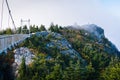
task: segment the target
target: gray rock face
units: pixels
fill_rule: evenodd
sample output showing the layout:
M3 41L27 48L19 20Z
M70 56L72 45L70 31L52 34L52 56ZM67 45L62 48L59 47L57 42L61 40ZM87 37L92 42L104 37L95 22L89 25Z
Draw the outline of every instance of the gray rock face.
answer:
M104 50L109 53L114 54L120 55L120 53L114 44L106 38L104 34L104 30L100 27L94 24L89 24L80 26L78 25L68 26L69 29L80 30L84 30L88 33L85 33L85 35L91 34L89 35L93 36L93 38L97 39L97 43L105 45L104 46Z
M116 47L113 43L109 41L108 43L110 44L105 44L104 49L106 51L109 53L117 55L120 55L120 53ZM108 46L110 47L107 47Z
M42 32L37 32L35 33L37 37L38 36L46 36L50 33L46 31L40 31Z
M31 51L27 48L23 47L19 48L14 50L15 56L14 54L15 62L16 63L18 64L16 65L20 65L22 60L22 57L24 57L26 62L26 65L30 64L32 62L32 58L35 56L31 53L33 52L29 52Z
M27 66L29 64L33 61L32 58L36 56L31 53L33 52L29 52L31 51L27 48L23 47L19 48L14 50L15 55L14 56L15 60L13 64L12 63L13 72L14 76L18 76L18 70L21 63L22 61L23 56L25 58L25 62Z
M78 26L80 25L67 26L70 27L74 29L77 29L84 30L91 34L99 39L101 39L105 37L104 34L104 30L100 27L94 24L88 24L86 25Z
M80 26L81 28L89 32L94 35L99 39L104 38L104 30L100 27L94 24L90 24L86 25Z
M62 54L68 54L72 56L76 56L78 53L73 49L71 45L66 39L62 37L63 36L58 33L52 33L53 38L54 37L47 45L47 47L52 47L48 45L51 44L52 46L52 43L54 47L55 46L59 49Z
M38 32L36 33L37 36L43 36L45 38L51 37L49 38L49 41L47 42L47 44L46 44L46 48L48 48L49 49L50 47L57 47L57 49L59 49L61 54L62 53L62 54L69 54L70 56L75 57L76 56L78 57L81 58L81 57L77 51L74 50L72 47L72 45L61 34L58 33L55 33L55 32L47 32L47 31L44 31L44 32L42 31L42 32ZM44 35L44 36L43 35Z

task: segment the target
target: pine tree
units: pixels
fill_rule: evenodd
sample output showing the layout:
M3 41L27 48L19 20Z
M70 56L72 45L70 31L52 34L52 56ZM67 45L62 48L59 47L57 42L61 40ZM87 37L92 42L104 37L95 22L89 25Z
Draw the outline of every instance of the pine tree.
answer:
M22 62L20 66L19 73L18 80L25 80L26 76L26 69L25 58L23 56L22 61Z
M54 69L50 74L46 76L46 80L61 80L62 76L62 70L60 64L56 64L54 67Z
M38 74L39 73L35 73L35 74L32 78L32 80L40 80L40 78Z
M42 31L46 31L46 29L44 25L41 25L39 30Z
M52 32L54 32L54 25L52 23L50 27L48 30Z
M81 80L81 74L80 76L81 72L82 68L81 69L80 63L79 59L75 65L75 68L74 77L75 75L74 80Z
M111 64L105 69L101 75L101 79L106 80L120 80L120 75L119 77L120 71L120 62L115 62L115 65L112 61L113 64ZM116 59L115 57L115 61L118 61ZM114 61L114 60L113 59L113 61Z

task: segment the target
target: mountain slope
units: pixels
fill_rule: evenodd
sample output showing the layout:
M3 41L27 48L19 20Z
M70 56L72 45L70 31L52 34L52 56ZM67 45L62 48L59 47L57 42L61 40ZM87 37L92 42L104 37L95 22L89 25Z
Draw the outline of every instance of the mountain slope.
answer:
M79 25L64 27L65 28L59 27L57 26L59 25L52 25L48 31L46 31L36 32L30 35L32 36L28 38L19 45L17 46L16 47L14 51L10 51L8 55L0 55L1 58L0 63L2 65L0 68L0 80L13 80L13 78L19 80L108 80L108 77L116 79L120 79L119 78L118 74L120 73L119 66L119 60L120 62L119 56L119 52L115 46L115 45L110 42L105 36L104 34L104 30L96 25L92 24L88 25L78 26ZM12 75L7 75L10 74Z
M76 35L78 35L82 37L84 37L81 39L85 39L84 43L85 41L87 43L88 42L92 43L92 42L97 44L98 46L102 46L104 51L110 54L120 55L120 53L114 44L106 38L104 34L104 30L100 27L94 24L89 24L87 25L80 26L76 25L66 27L70 30L74 30L72 31L78 32L78 34L76 32ZM89 38L89 41L86 40L88 40ZM100 49L99 47L98 49Z

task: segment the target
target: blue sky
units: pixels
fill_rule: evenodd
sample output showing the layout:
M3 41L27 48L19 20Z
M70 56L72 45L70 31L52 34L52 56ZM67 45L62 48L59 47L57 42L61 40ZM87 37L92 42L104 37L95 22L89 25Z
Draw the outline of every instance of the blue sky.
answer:
M73 25L75 23L82 25L90 23L92 24L92 23L96 24L101 27L105 30L105 36L116 45L119 49L120 51L120 37L119 33L120 27L120 0L8 0L16 25L19 26L20 26L20 20L23 19L31 19L31 24L35 24L38 25L43 24L47 26L47 27L49 26L51 22L53 22L57 24L65 26L69 25ZM8 25L8 23L10 27L13 27L11 23L12 22L7 20L9 20L8 12L5 3L4 6L4 12L3 27L1 28L6 28ZM3 0L0 0L0 12L1 10L1 1Z

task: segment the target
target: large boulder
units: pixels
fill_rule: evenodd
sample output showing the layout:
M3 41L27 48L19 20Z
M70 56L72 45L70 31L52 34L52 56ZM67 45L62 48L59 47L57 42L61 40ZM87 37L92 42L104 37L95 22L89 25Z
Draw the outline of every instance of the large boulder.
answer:
M27 48L26 47L22 47L14 50L15 56L14 54L15 62L16 63L19 65L20 65L23 57L25 58L25 61L26 65L30 64L33 60L32 59L34 56L32 52Z

